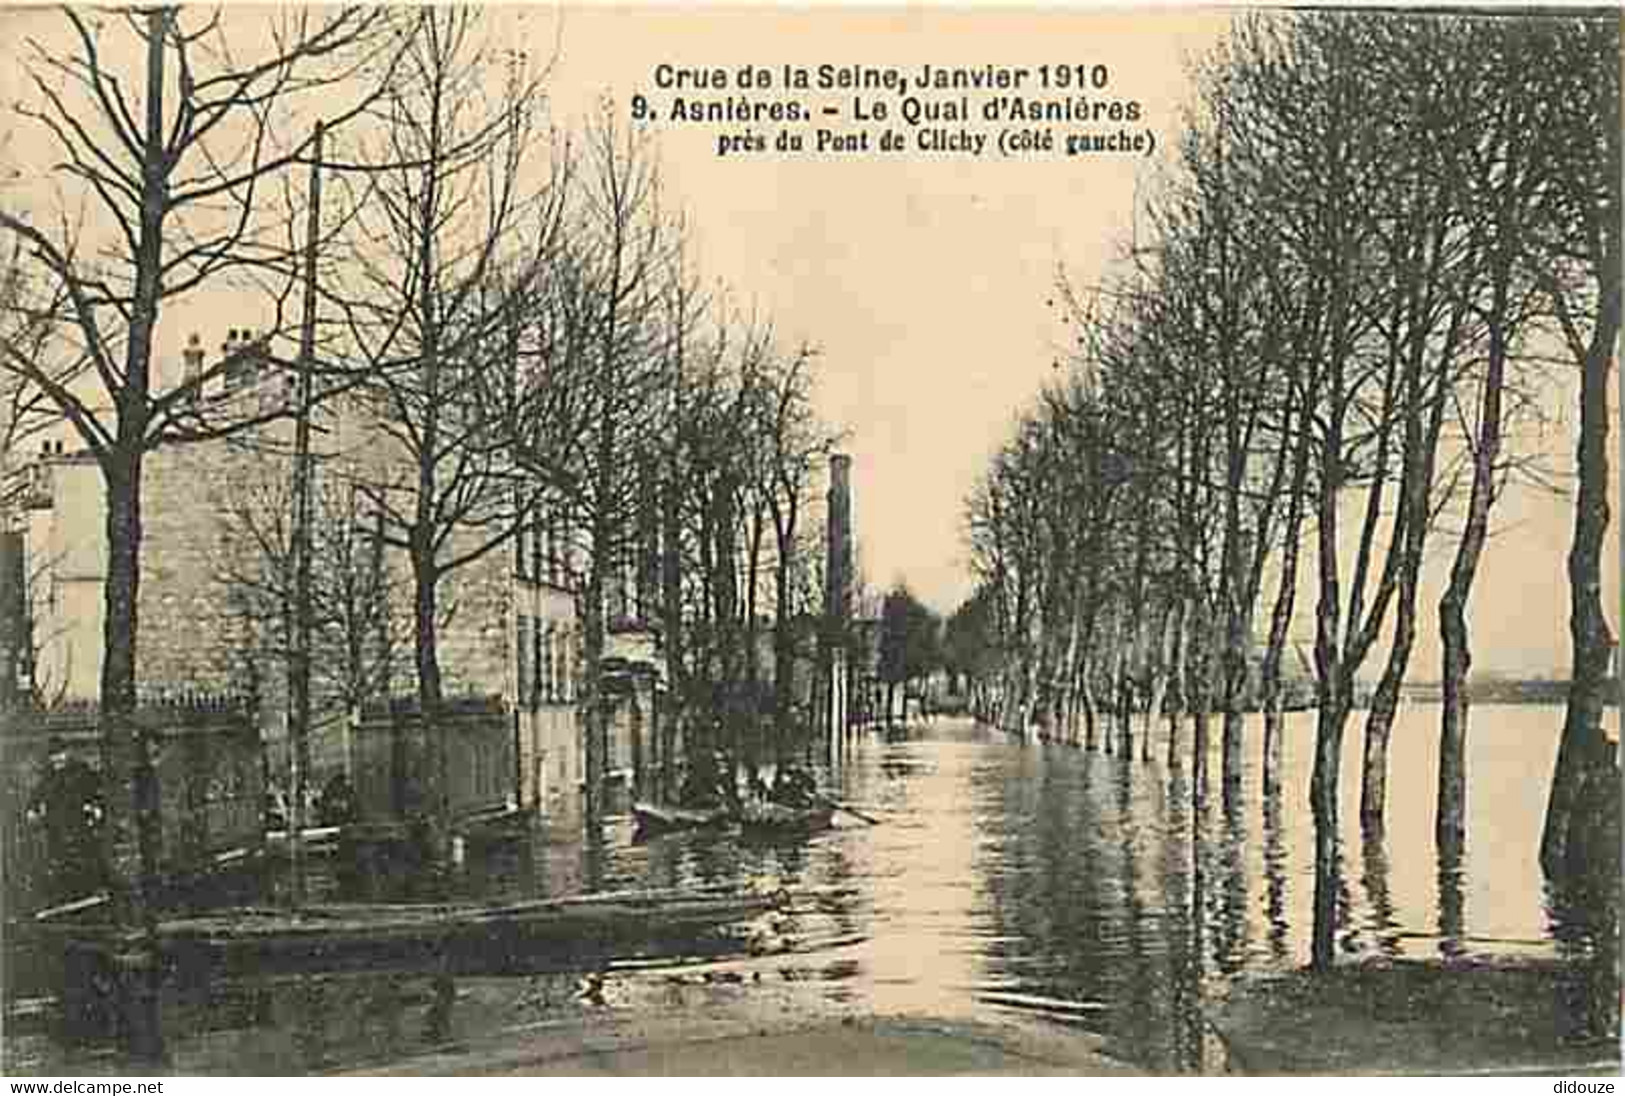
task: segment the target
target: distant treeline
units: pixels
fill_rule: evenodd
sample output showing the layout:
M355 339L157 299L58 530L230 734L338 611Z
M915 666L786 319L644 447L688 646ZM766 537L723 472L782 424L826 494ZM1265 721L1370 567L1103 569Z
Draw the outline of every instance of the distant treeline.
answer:
M1470 702L1489 703L1546 704L1567 704L1571 684L1568 680L1545 679L1481 679L1469 681L1465 689ZM1437 682L1426 682L1407 687L1407 694L1413 700L1421 699L1436 700L1442 697L1442 685ZM1619 707L1619 683L1617 677L1610 677L1606 683L1605 702L1608 707Z

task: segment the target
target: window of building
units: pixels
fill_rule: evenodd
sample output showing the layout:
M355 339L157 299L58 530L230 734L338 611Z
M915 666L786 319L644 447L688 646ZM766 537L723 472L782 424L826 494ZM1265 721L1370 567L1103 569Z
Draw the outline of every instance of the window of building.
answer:
M558 673L561 683L561 691L565 700L574 700L578 695L578 684L575 674L575 647L579 637L574 629L566 629L563 643L559 644L558 660Z
M554 585L559 585L561 580L561 558L560 531L556 514L550 513L546 529L546 559L547 581Z
M533 698L532 677L532 621L528 615L519 614L517 625L517 671L518 699L521 707L531 707Z
M541 691L546 701L551 703L557 700L553 661L555 642L555 626L550 622L546 628L543 653L539 659L542 669Z
M536 619L533 631L533 654L531 690L533 699L533 707L539 707L548 700L543 686L545 672L545 651L542 619Z

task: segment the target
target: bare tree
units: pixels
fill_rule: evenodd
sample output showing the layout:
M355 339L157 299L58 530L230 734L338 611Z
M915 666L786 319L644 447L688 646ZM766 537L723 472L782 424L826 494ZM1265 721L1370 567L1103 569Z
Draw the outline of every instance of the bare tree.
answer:
M1388 116L1400 155L1381 205L1372 275L1385 287L1376 307L1376 325L1389 355L1399 360L1402 432L1397 507L1402 514L1392 535L1400 547L1394 634L1366 722L1362 771L1361 821L1369 837L1381 834L1385 808L1388 746L1417 628L1417 606L1423 550L1439 509L1452 498L1453 468L1437 483L1441 435L1466 353L1478 328L1471 315L1483 247L1482 218L1473 217L1465 202L1463 136L1471 131L1471 52L1461 48L1461 27L1435 17L1387 20L1375 29L1380 39L1371 64L1391 67L1395 74L1383 83L1401 94Z
M1621 321L1622 222L1618 21L1600 18L1576 20L1554 29L1551 73L1555 76L1559 111L1549 133L1555 140L1551 156L1558 183L1549 194L1553 225L1532 250L1532 261L1545 271L1546 285L1567 352L1580 371L1580 412L1574 535L1567 562L1573 666L1568 704L1542 837L1541 864L1550 876L1574 870L1587 828L1598 820L1585 817L1589 789L1617 801L1618 783L1612 748L1603 734L1602 715L1608 692L1607 669L1613 647L1601 596L1601 558L1610 516L1608 497L1608 387ZM1604 832L1595 843L1599 862L1617 861L1618 834Z
M383 541L377 512L366 506L362 486L340 473L324 477L317 488L312 525L314 572L309 610L314 630L312 666L316 692L325 705L351 712L369 700L386 694L399 654L401 623L394 607L395 583L382 557ZM290 656L295 605L293 508L286 462L262 453L221 499L220 558L216 579L244 625L244 639L253 650L284 663Z
M451 851L446 746L435 719L446 697L439 639L442 589L447 579L506 545L532 521L529 479L520 472L516 445L536 445L534 412L553 390L534 381L547 375L543 325L528 322L558 237L563 201L562 167L541 121L543 80L523 53L496 54L482 38L482 15L472 8L435 8L416 11L397 80L369 113L372 126L357 139L356 169L369 177L368 201L352 220L344 248L348 278L326 293L340 311L367 381L352 409L379 444L362 478L369 505L382 515L384 541L406 555L412 578L413 662L422 717L434 740L428 833L430 863L443 863Z
M559 255L579 339L575 346L585 370L585 425L576 456L559 474L572 514L587 533L587 568L582 592L584 680L581 701L584 715L587 823L594 825L601 809L609 711L603 681L609 586L622 571L624 551L636 534L635 512L640 498L634 464L623 458L640 436L654 436L663 403L656 397L662 376L659 320L673 239L660 207L657 166L644 136L623 127L608 103L585 135L582 170L569 215L568 242Z
M124 988L129 1049L143 1058L162 1054L155 1002L157 972L150 893L157 867L158 795L145 736L134 732L128 718L136 703L143 455L165 441L219 436L241 429L259 415L194 399L195 386L162 387L154 370L154 343L162 311L182 297L230 282L247 287L255 274L289 285L285 264L274 248L276 218L263 199L271 179L300 160L305 148L278 140L283 113L317 95L334 126L357 117L389 70L388 14L378 9L291 10L257 21L253 51L229 48L227 26L247 38L241 18L216 13L194 17L170 7L101 15L67 8L66 47L35 38L25 44L34 97L21 111L51 143L57 172L73 189L54 210L28 210L12 199L0 211L0 228L22 243L33 271L72 339L72 353L33 360L9 349L1 366L46 393L98 463L106 488L106 612L100 692L110 851L118 922L138 930ZM83 363L95 394L67 382ZM224 360L195 383L240 364ZM132 54L129 73L117 66Z
M28 581L31 564L22 557L23 535L18 525L36 487L16 455L55 422L51 401L43 390L15 372L0 369L0 712L28 699L27 691L20 688L36 639L26 629L33 615L28 611L33 584ZM28 288L19 243L13 240L0 271L0 358L43 359L56 350L56 329L51 317L54 310L27 300Z
M1522 340L1532 317L1532 280L1519 264L1546 181L1540 152L1525 139L1529 132L1541 132L1558 106L1537 85L1546 55L1533 24L1486 20L1462 45L1476 61L1475 73L1486 88L1497 88L1497 105L1470 144L1460 174L1476 213L1483 221L1483 287L1474 309L1484 329L1484 365L1471 379L1478 395L1468 439L1471 473L1466 515L1448 581L1438 608L1442 647L1443 706L1440 731L1440 763L1435 835L1441 850L1460 850L1465 836L1465 742L1468 718L1466 681L1471 659L1465 608L1489 531L1491 512L1503 474L1502 451L1507 430L1508 403Z

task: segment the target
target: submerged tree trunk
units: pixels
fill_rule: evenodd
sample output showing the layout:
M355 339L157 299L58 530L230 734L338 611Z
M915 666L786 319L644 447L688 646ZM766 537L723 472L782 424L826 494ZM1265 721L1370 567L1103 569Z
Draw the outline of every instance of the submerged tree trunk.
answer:
M153 337L159 320L165 215L168 208L168 178L163 107L167 45L170 39L172 13L165 8L145 12L147 53L141 189L132 306L125 314L128 322L122 390L118 393L117 437L99 457L106 491L105 523L107 576L104 585L104 643L99 695L103 796L108 814L105 835L113 914L115 984L126 1050L137 1061L159 1062L165 1054L160 1001L162 962L157 935L156 910L161 833L160 790L148 734L135 721L137 702L138 599L142 542L142 470L147 438Z
M1192 727L1191 753L1193 790L1199 805L1205 800L1208 783L1212 693L1211 686L1213 623L1211 610L1202 596L1195 603L1193 614L1195 624L1188 638L1187 660L1189 664L1188 683L1186 692Z
M1086 751L1092 752L1098 749L1097 734L1097 714L1093 688L1094 666L1092 658L1087 654L1083 657L1079 677L1079 692L1084 728L1084 747Z
M1615 749L1604 736L1603 717L1610 687L1607 670L1614 646L1601 599L1601 560L1610 517L1608 494L1609 379L1621 316L1619 206L1616 189L1607 260L1598 268L1604 287L1598 321L1582 364L1578 455L1578 481L1573 538L1567 562L1570 591L1570 633L1573 657L1571 686L1542 835L1541 863L1548 876L1572 871L1571 852L1588 820L1579 812L1589 780L1615 781ZM1618 132L1610 143L1617 153ZM1617 699L1618 681L1612 685Z
M1338 793L1342 738L1349 702L1346 683L1349 678L1339 641L1341 595L1336 491L1341 478L1341 420L1334 418L1327 429L1317 510L1317 548L1319 579L1315 648L1318 705L1315 750L1310 799L1315 835L1315 875L1312 912L1311 968L1318 971L1329 970L1334 960L1334 940L1337 921L1336 895L1339 881L1338 828Z
M1321 689L1318 714L1314 769L1311 784L1311 802L1315 831L1315 866L1311 966L1318 971L1329 970L1335 958L1334 941L1338 919L1337 898L1340 883L1340 845L1338 813L1338 789L1342 741L1351 705L1351 692L1343 681L1337 681L1332 689Z
M1165 717L1164 707L1167 691L1170 662L1168 633L1173 611L1170 605L1162 604L1152 632L1151 654L1145 693L1146 698L1141 741L1141 761L1151 760L1154 727Z
M1226 406L1227 459L1230 466L1225 501L1225 525L1223 537L1220 609L1222 613L1219 660L1222 716L1221 735L1221 788L1227 805L1239 796L1242 779L1242 749L1248 670L1247 659L1254 599L1244 561L1240 500L1242 476L1245 463L1245 447L1237 441L1236 409ZM1227 391L1233 386L1226 382Z
M790 606L791 590L791 556L785 547L781 546L775 581L776 612L773 635L774 662L775 762L781 765L786 758L786 740L792 729L792 690L795 655L792 611Z
M1166 764L1171 770L1181 765L1183 754L1181 749L1179 729L1182 723L1182 709L1188 706L1189 689L1182 682L1188 645L1189 599L1181 596L1176 603L1171 631L1168 675L1170 692L1178 686L1178 702L1167 705L1167 739Z
M1242 748L1244 727L1247 677L1247 645L1251 630L1251 612L1239 602L1242 593L1234 592L1226 599L1237 603L1226 607L1225 638L1222 660L1224 680L1221 774L1222 787L1227 801L1239 794L1242 781Z
M1389 742L1416 633L1418 590L1423 551L1432 516L1432 484L1445 401L1444 392L1451 355L1463 319L1459 308L1440 353L1436 385L1424 428L1421 418L1422 406L1421 358L1425 348L1420 339L1410 352L1406 381L1406 404L1414 410L1406 416L1404 447L1404 471L1399 514L1393 535L1404 545L1399 565L1398 614L1388 661L1376 690L1366 722L1362 764L1361 823L1366 833L1374 837L1382 832L1385 815Z
M125 1047L137 1060L158 1061L164 1054L159 995L162 971L156 931L156 894L160 838L159 789L148 737L134 720L137 701L136 647L142 530L141 503L141 449L136 443L106 466L108 570L104 591L104 655L100 685L101 752L108 823L104 830L117 935L113 957ZM88 987L68 987L75 992L86 992Z
M1079 649L1081 628L1079 614L1075 605L1069 615L1068 638L1062 664L1063 670L1058 676L1060 680L1055 720L1055 734L1057 739L1070 744L1075 741L1074 721L1076 702L1076 683L1075 668Z
M604 563L600 561L601 549L594 546L582 602L582 631L584 675L581 703L585 787L583 805L589 838L596 831L602 815L607 729L607 707L604 696L603 663L606 641Z
M1289 493L1289 505L1280 566L1281 571L1261 668L1261 705L1265 723L1262 764L1262 789L1266 797L1278 793L1280 786L1281 738L1283 725L1282 664L1294 612L1303 523L1306 509L1308 471L1312 434L1312 406L1307 405L1300 411Z
M431 768L425 794L421 851L432 876L437 876L449 866L451 850L448 747L441 723L441 713L444 699L442 675L438 655L438 573L431 548L416 545L411 554L414 584L415 663L421 724Z
M1128 654L1124 653L1120 666L1118 680L1118 692L1117 717L1121 751L1125 760L1131 760L1134 752L1133 722L1132 717L1136 701L1135 675L1128 663Z
M1362 827L1369 836L1375 837L1382 832L1385 814L1388 748L1402 685L1416 633L1416 591L1402 588L1395 633L1385 669L1372 698L1364 729L1360 815ZM1400 580L1414 587L1414 578Z
M1577 159L1563 174L1588 209L1589 279L1596 287L1596 318L1588 340L1570 313L1561 290L1555 296L1571 355L1580 366L1580 411L1574 527L1567 565L1570 589L1571 687L1542 835L1541 862L1548 876L1567 874L1580 867L1587 829L1598 824L1586 811L1588 785L1618 803L1619 790L1614 748L1603 734L1603 711L1611 690L1620 703L1620 681L1608 682L1607 669L1614 647L1601 598L1602 553L1609 522L1609 384L1621 322L1622 241L1621 144L1618 26L1597 25L1578 40L1587 67L1598 75L1584 77L1591 95L1576 97L1574 134L1588 134L1576 147ZM1618 871L1618 835L1603 833L1598 843ZM1592 102L1600 106L1594 137L1590 127ZM1615 673L1625 678L1624 656Z
M1502 394L1507 346L1503 324L1506 313L1507 278L1504 271L1497 281L1481 406L1478 436L1474 441L1473 476L1467 518L1446 590L1438 605L1442 650L1442 702L1435 837L1440 846L1458 847L1465 837L1465 740L1469 706L1465 690L1471 659L1465 609L1488 532L1489 514L1494 494L1493 475L1500 448Z
M1105 754L1114 755L1117 749L1124 698L1125 655L1122 639L1122 623L1120 617L1114 617L1113 640L1108 686L1107 705L1108 716L1107 727L1103 738Z

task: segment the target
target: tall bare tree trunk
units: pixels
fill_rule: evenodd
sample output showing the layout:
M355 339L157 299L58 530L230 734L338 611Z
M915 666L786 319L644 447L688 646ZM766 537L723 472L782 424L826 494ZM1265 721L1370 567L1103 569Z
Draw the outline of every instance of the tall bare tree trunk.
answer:
M1574 533L1567 563L1570 586L1570 629L1573 663L1567 709L1542 833L1541 860L1547 875L1560 875L1580 866L1569 863L1581 829L1589 822L1579 814L1588 781L1613 781L1618 795L1614 748L1603 733L1603 715L1609 692L1608 665L1615 648L1603 607L1601 591L1601 559L1610 517L1608 494L1609 379L1621 320L1621 289L1620 204L1617 174L1613 174L1611 212L1604 220L1607 245L1604 261L1596 267L1602 286L1598 318L1582 366ZM1608 135L1614 165L1619 162L1619 136L1616 124ZM1620 684L1613 684L1617 704Z
M100 686L101 755L108 818L105 838L113 892L113 920L118 933L112 955L127 1052L139 1060L156 1061L165 1055L158 998L162 975L156 933L155 906L161 838L160 793L148 734L136 725L138 612L142 524L141 478L150 390L151 346L158 321L163 230L167 199L164 122L165 54L172 12L158 9L146 12L147 66L146 109L134 299L125 354L126 383L119 394L117 438L101 460L106 492L107 577L104 588L104 650Z
M1465 836L1465 738L1467 730L1468 702L1465 689L1471 658L1466 622L1466 605L1488 532L1489 515L1494 493L1494 471L1500 448L1503 389L1507 348L1503 319L1506 315L1507 279L1505 265L1496 280L1489 349L1480 407L1478 435L1474 442L1473 475L1467 516L1447 587L1438 608L1442 647L1442 702L1435 840L1441 846L1459 847Z
M1212 613L1205 597L1199 596L1193 606L1194 625L1189 635L1187 648L1188 680L1187 692L1192 728L1191 750L1193 791L1199 801L1205 796L1208 782L1211 717L1211 662L1214 638Z
M1276 794L1280 786L1281 740L1283 725L1283 705L1281 671L1285 648L1294 611L1308 458L1309 425L1306 417L1299 427L1303 431L1295 457L1291 502L1282 553L1280 576L1261 671L1261 698L1265 727L1262 764L1262 790L1266 797Z
M1311 967L1318 971L1329 970L1334 960L1334 939L1337 920L1336 898L1339 878L1338 790L1342 737L1350 701L1339 639L1342 594L1338 561L1337 486L1341 480L1341 418L1333 417L1323 442L1323 464L1318 502L1317 542L1319 571L1319 594L1316 617L1317 726L1310 800L1315 833L1315 873L1312 914ZM1333 366L1339 379L1333 393L1341 390L1341 362L1334 357Z
M662 628L661 642L667 670L667 708L660 721L663 767L663 796L670 797L677 793L677 745L687 713L686 701L688 688L684 664L684 643L681 594L680 530L675 465L674 459L671 479L667 483L662 500L661 573Z
M1086 652L1083 657L1079 675L1079 689L1084 727L1084 749L1092 753L1098 749L1097 711L1094 696L1093 682L1095 670L1093 656Z
M1145 691L1145 705L1141 739L1141 761L1151 760L1153 731L1164 714L1163 707L1167 692L1169 669L1168 652L1169 642L1167 634L1173 614L1172 607L1166 602L1159 607L1152 630Z
M148 735L134 720L137 701L136 650L141 537L141 448L136 442L122 461L106 470L108 576L105 584L104 655L101 678L101 752L108 813L105 837L113 887L113 917L118 933L112 956L127 1052L139 1060L157 1061L165 1054L159 1012L161 968L156 932L156 909L161 829L159 788Z
M1167 742L1166 763L1170 770L1180 765L1183 754L1181 747L1179 730L1183 721L1183 709L1188 708L1189 689L1184 679L1189 640L1190 606L1188 597L1181 596L1176 603L1170 643L1169 674L1170 686L1178 685L1178 703L1170 704L1167 711Z

